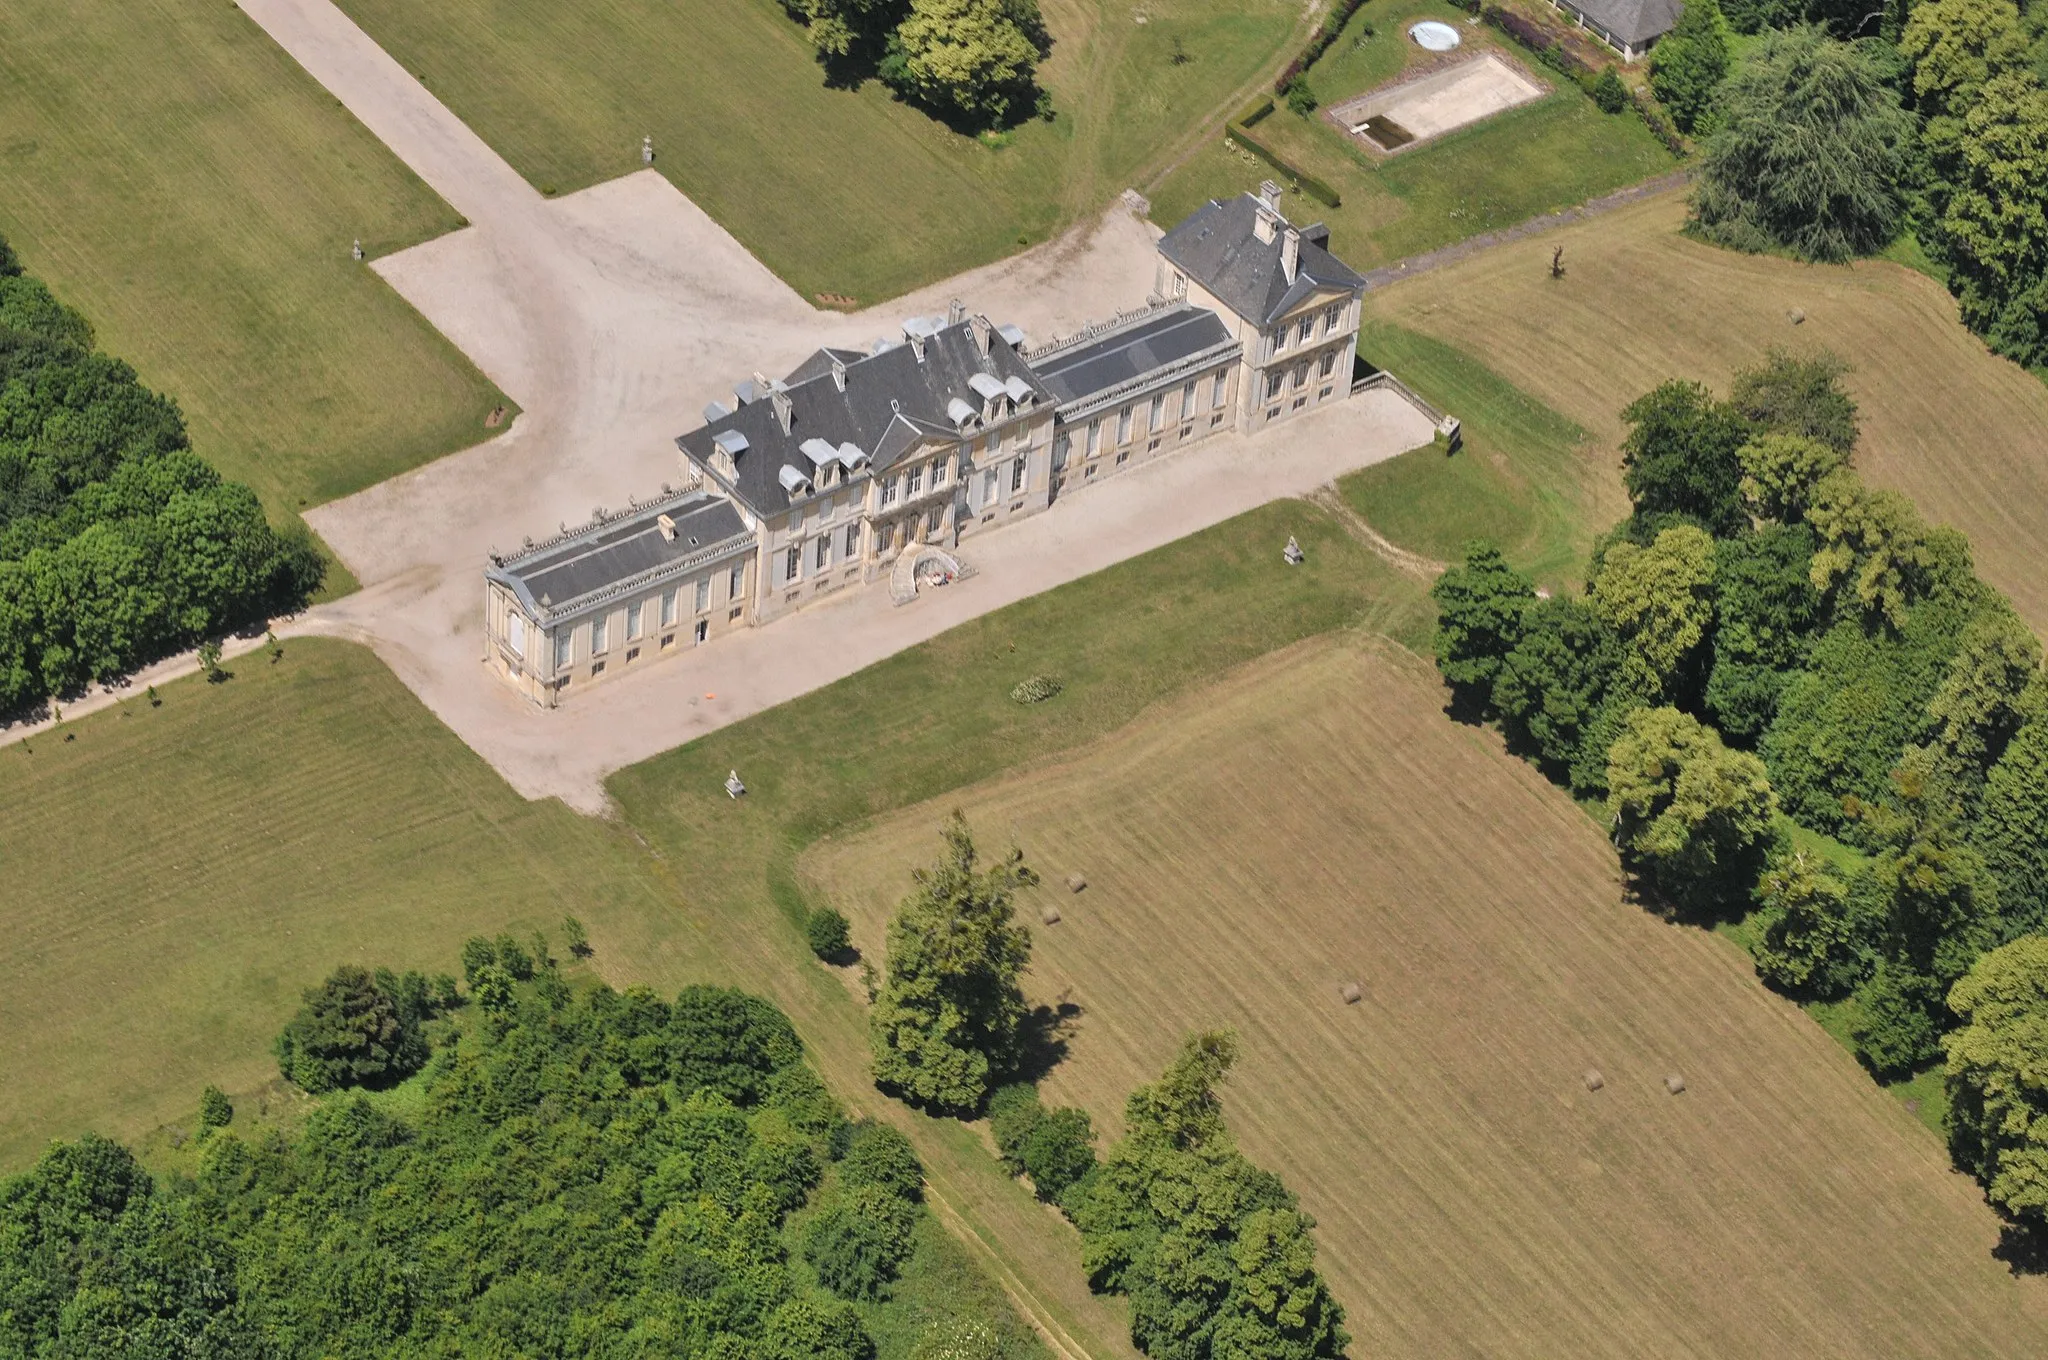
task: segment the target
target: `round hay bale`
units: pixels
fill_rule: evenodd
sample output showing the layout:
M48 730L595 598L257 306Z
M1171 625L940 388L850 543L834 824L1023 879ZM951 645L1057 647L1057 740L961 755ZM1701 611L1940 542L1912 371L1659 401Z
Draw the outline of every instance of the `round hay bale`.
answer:
M1047 906L1041 910L1040 915L1042 922L1049 926L1059 923L1061 919L1061 914L1055 907Z
M1590 1092L1599 1091L1604 1085L1604 1077L1598 1070L1589 1068L1585 1072L1583 1078L1585 1088Z
M1346 982L1340 989L1340 996L1345 1004L1350 1005L1359 1003L1362 999L1362 990L1359 984L1355 982Z
M1666 1076L1663 1081L1667 1092L1672 1095L1683 1093L1686 1089L1686 1083L1682 1076L1674 1073Z
M1077 894L1083 891L1087 886L1087 880L1080 873L1070 873L1066 878L1065 882L1071 893Z

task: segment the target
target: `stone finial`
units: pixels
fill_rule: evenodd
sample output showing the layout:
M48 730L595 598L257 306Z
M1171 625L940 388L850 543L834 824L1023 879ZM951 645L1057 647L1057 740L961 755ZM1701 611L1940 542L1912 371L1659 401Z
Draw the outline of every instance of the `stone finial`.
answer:
M359 238L353 241L351 252L352 259L359 262L365 259L365 253Z
M641 158L644 165L652 165L655 158L651 135L642 137Z

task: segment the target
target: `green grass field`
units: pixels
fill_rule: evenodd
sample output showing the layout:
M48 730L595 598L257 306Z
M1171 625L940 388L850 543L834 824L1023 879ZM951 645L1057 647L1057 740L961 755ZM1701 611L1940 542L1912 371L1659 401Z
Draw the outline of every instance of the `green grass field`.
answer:
M1603 115L1586 97L1520 52L1523 65L1557 89L1543 98L1394 156L1377 159L1316 113L1304 118L1281 106L1252 130L1264 145L1336 190L1342 205L1332 210L1305 196L1290 196L1288 210L1297 219L1321 219L1332 228L1332 249L1359 269L1378 266L1585 201L1671 169L1675 162L1636 117ZM1408 24L1425 17L1457 23L1469 49L1508 49L1498 34L1465 26L1463 11L1439 0L1389 9L1364 6L1307 76L1323 104L1333 104L1392 78L1424 55L1405 37ZM1225 148L1220 136L1211 139L1151 191L1154 221L1170 225L1208 200L1252 189L1277 172L1246 150Z
M0 837L10 868L0 876L0 921L10 942L0 998L0 1163L19 1166L47 1140L92 1128L130 1138L165 1120L188 1118L203 1084L254 1092L277 1075L268 1046L306 988L342 961L456 972L460 943L471 934L555 927L566 912L586 920L603 956L620 957L677 928L654 868L617 829L520 797L432 717L368 650L327 640L298 640L275 666L257 654L234 663L235 678L217 687L193 680L163 687L161 708L141 696L68 725L74 741L49 734L0 747Z
M348 251L356 237L375 256L456 228L461 221L240 11L218 0L138 0L113 6L20 0L0 8L0 228L30 269L93 321L102 348L134 364L146 382L182 404L196 448L227 475L250 483L279 518L368 485L483 438L483 417L502 398L459 352Z
M872 82L858 90L828 89L806 35L775 0L683 5L669 0L610 0L600 5L563 5L541 0L340 0L346 11L537 188L563 194L640 168L640 138L653 136L659 170L802 294L843 294L871 304L1038 241L1103 206L1217 111L1246 94L1306 31L1301 6L1285 0L1158 0L1139 11L1103 0L1054 0L1043 7L1056 47L1040 73L1059 110L1054 123L1030 122L994 145L954 133Z

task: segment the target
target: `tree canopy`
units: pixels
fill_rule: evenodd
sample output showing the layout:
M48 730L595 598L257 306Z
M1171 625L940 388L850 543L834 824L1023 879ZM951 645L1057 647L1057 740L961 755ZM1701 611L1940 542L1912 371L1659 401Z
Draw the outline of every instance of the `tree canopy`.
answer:
M1686 912L1714 917L1746 908L1770 846L1777 802L1761 759L1726 747L1714 729L1671 707L1661 707L1632 712L1610 752L1607 809L1613 821L1615 844L1652 891Z
M1623 445L1624 482L1639 516L1670 514L1688 516L1715 533L1735 532L1745 522L1740 493L1743 472L1738 453L1752 431L1735 406L1718 400L1702 384L1674 380L1662 384L1625 408L1621 417L1631 427Z
M1690 675L1712 623L1715 553L1714 540L1705 532L1687 524L1661 531L1648 549L1624 540L1609 549L1590 587L1592 608L1621 641L1620 681L1629 693L1649 699L1669 697L1689 692L1693 687Z
M1717 126L1704 143L1692 204L1691 231L1717 243L1744 251L1786 251L1810 260L1837 262L1879 250L1897 235L1905 214L1904 194L1913 128L1874 57L1813 27L1771 31L1743 56L1720 91Z
M1730 55L1727 25L1715 0L1686 0L1675 27L1650 50L1649 79L1654 94L1668 108L1681 131L1692 132L1707 119L1716 93L1729 71Z
M1434 645L1440 671L1461 705L1481 714L1489 709L1494 683L1504 660L1520 639L1523 615L1536 598L1533 580L1509 566L1498 549L1490 543L1476 542L1467 547L1463 562L1447 568L1431 586L1430 594L1439 609Z
M282 1076L314 1094L350 1087L381 1087L403 1079L423 1067L429 1054L424 1027L430 1009L425 978L410 972L402 981L381 970L375 975L360 966L342 965L319 987L306 990L301 1008L276 1040L276 1051Z
M1981 1180L1992 1203L2015 1218L2038 1226L2048 1222L2048 1082L2042 1081L2042 1059L2048 1052L2048 938L2031 934L1984 954L1949 992L1948 1005L1961 1025L1945 1039L1949 1142L1958 1164Z
M1020 1029L1027 1011L1018 980L1030 956L1030 932L1013 922L1015 889L1038 881L1017 850L983 868L964 818L956 812L943 829L944 850L934 865L913 871L914 890L901 904L889 928L886 978L870 1011L870 1038L876 1084L917 1104L948 1112L979 1109L994 1081L1015 1070L1020 1056Z

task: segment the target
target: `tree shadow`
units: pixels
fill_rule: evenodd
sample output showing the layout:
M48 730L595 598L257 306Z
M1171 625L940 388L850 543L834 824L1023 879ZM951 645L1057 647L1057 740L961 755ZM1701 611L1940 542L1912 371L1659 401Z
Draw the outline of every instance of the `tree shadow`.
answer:
M2048 1274L2048 1230L2020 1223L2008 1222L2002 1225L1999 1244L1992 1251L1993 1257L2003 1263L2014 1276L2032 1276Z
M845 968L855 966L862 962L864 956L859 949L849 944L828 954L819 956L824 963L835 968Z
M1063 994L1054 1006L1036 1006L1024 1019L1019 1032L1020 1056L1014 1079L1034 1083L1043 1079L1067 1056L1070 1040L1084 1011Z

